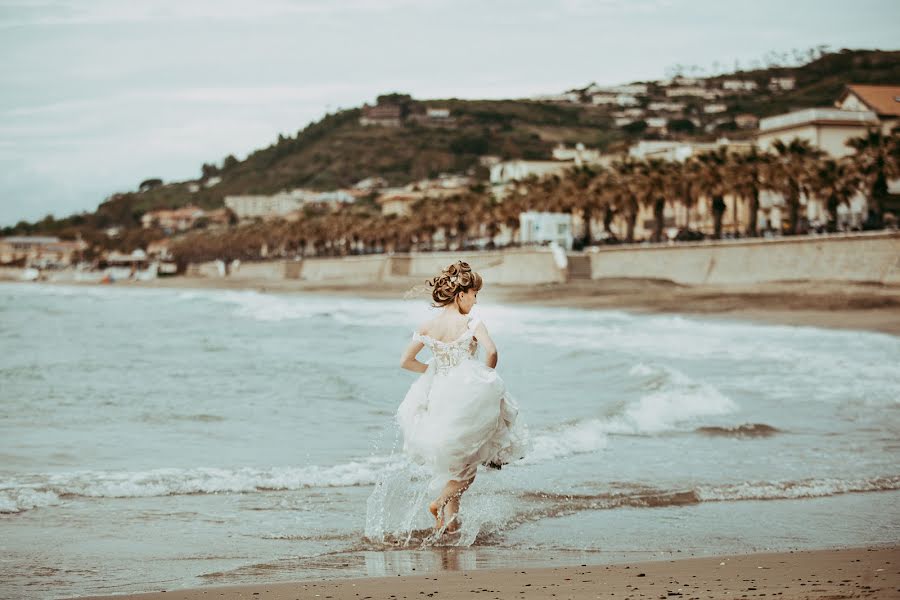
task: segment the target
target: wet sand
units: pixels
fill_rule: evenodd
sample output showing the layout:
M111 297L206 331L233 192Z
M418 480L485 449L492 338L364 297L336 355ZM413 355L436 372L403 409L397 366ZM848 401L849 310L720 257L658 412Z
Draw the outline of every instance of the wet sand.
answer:
M571 308L627 310L631 312L699 315L788 325L865 330L900 335L900 286L840 281L828 282L795 281L758 284L747 286L688 286L662 280L632 279L604 279L600 280L576 280L565 283L527 286L487 286L479 296L482 301ZM404 299L410 289L424 282L417 279L394 279L384 282L365 284L316 283L291 280L217 279L179 277L144 283L121 282L114 285L188 288L243 289L282 293L299 292L390 299ZM427 299L421 292L417 298Z
M758 554L611 565L582 565L578 567L444 572L411 577L396 577L210 587L115 596L138 600L194 600L209 599L299 600L309 598L358 600L434 598L439 599L475 598L498 599L516 598L533 599L558 598L585 599L608 598L628 600L651 599L714 599L774 597L784 599L900 598L900 546L887 547Z

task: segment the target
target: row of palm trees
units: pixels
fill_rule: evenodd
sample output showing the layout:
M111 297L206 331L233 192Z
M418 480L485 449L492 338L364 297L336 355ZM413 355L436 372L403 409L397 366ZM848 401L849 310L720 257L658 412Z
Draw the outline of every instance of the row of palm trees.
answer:
M843 159L830 158L803 139L774 143L769 152L752 147L739 153L723 146L680 162L624 159L605 166L584 166L572 169L564 177L532 178L516 184L501 202L488 191L477 188L449 199L426 199L415 204L408 216L382 216L375 203L350 205L336 212L311 213L299 220L255 223L216 233L195 233L174 244L175 254L186 263L219 258L255 259L274 256L339 255L392 251L431 250L469 247L476 240L486 240L489 247L504 228L517 240L520 213L531 210L579 214L584 225L580 243L587 246L597 241L596 226L602 226L604 239L613 236L613 223L625 224L620 235L627 242L635 242L636 223L642 208L653 214L651 241L663 241L666 207L682 206L687 221L679 225L689 232L692 228L691 216L703 202L713 218L713 237L720 238L729 195L746 204L748 217L742 233L747 236L758 236L757 215L762 191L770 190L783 196L788 219L788 233L800 233L802 198L820 198L829 215L829 228L836 228L839 208L861 192L867 197L876 220L884 218L889 180L900 177L900 145L896 129L890 136L876 129L847 143L856 151Z

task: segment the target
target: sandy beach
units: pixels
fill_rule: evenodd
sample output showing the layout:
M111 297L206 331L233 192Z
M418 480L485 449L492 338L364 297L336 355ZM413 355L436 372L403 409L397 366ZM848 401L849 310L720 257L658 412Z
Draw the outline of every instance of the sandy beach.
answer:
M358 600L430 598L454 599L458 598L527 599L563 598L572 599L621 598L632 600L643 598L711 599L776 597L788 599L900 598L900 547L887 547L756 554L610 565L582 565L578 567L444 572L413 577L358 579L212 587L117 596L137 600L199 600L205 598L271 600L297 600L311 598Z
M509 303L585 309L623 310L642 313L669 313L744 320L786 325L865 330L900 335L900 286L841 281L827 282L796 281L727 286L688 286L662 280L642 279L603 279L599 280L576 280L565 283L527 286L487 286L479 296L482 301L493 303ZM391 299L403 298L415 286L421 286L421 280L398 278L375 284L314 283L292 280L215 279L194 277L179 277L148 282L123 282L114 285L187 288L248 289L266 292L289 293L295 292ZM427 299L421 292L417 297Z

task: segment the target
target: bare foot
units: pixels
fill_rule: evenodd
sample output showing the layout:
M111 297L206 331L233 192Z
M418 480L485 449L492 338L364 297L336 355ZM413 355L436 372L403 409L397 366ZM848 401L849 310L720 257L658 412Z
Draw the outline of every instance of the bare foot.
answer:
M435 520L435 530L438 531L444 526L442 514L442 508L435 500L429 504L429 511L433 516Z
M458 512L449 518L446 523L445 528L445 532L450 533L454 533L460 530L461 524Z

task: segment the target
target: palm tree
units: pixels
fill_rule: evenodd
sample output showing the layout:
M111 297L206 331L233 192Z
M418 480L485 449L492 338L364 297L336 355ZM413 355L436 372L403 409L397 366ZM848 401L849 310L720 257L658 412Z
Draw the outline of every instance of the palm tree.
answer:
M614 168L622 194L621 211L626 221L626 242L634 243L634 235L635 225L639 211L639 196L640 188L638 168L638 162L629 159L614 164Z
M748 223L745 231L748 236L758 236L758 231L757 221L759 208L759 198L766 172L771 162L771 154L759 151L756 146L752 146L748 151L734 154L732 164L733 188L738 196L748 201Z
M728 187L727 182L730 160L727 147L721 145L719 148L699 154L696 158L699 165L700 177L705 195L710 199L714 222L714 239L722 239L722 223L724 214L727 208L724 197Z
M861 177L866 188L871 212L875 215L875 226L882 226L884 211L884 203L888 196L888 181L899 176L897 149L898 146L897 134L885 135L880 129L874 128L868 131L866 135L848 140L847 145L856 151L853 159L857 172Z
M773 143L774 154L770 172L770 183L774 189L783 195L788 206L790 233L795 234L799 233L800 225L799 212L801 195L808 186L815 163L823 155L822 151L814 147L806 140L795 138L788 143L777 140Z
M836 231L838 227L838 217L837 212L840 205L848 205L853 196L858 192L862 181L852 163L845 160L836 160L828 158L818 164L811 182L811 188L814 194L824 200L829 216L828 231Z
M670 176L672 163L656 159L649 159L638 164L637 181L641 203L651 208L654 218L654 227L651 239L654 243L663 241L663 231L665 223L665 210L667 193L671 185Z

